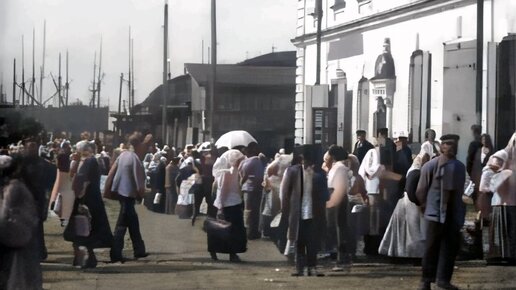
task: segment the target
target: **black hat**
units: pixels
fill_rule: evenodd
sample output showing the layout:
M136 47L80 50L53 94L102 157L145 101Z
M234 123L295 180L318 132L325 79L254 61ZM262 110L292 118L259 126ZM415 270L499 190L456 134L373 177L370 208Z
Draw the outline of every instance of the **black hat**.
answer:
M475 124L471 126L471 131L472 131L479 134L482 132L482 127L479 125Z
M388 130L389 132L388 128L381 128L377 130L377 133L379 134L386 135L384 136L388 135Z
M442 135L440 139L442 141L449 141L449 140L453 141L458 142L460 138L460 136L455 134L444 134L446 135Z
M356 131L356 134L359 135L365 135L366 133L366 131L361 129L360 129Z

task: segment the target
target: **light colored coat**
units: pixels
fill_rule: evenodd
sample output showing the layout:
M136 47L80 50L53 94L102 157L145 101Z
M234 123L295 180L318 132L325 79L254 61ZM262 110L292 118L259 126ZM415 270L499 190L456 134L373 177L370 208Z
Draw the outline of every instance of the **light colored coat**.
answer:
M122 196L136 198L139 194L141 196L145 189L145 174L143 166L136 153L129 150L127 150L122 152L116 161L117 165L117 170L113 180L112 191L117 193Z

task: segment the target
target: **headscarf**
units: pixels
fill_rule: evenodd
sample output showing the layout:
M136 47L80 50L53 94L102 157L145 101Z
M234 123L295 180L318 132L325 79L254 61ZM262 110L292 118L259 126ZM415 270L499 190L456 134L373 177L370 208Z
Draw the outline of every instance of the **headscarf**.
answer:
M505 146L505 151L507 152L509 161L510 160L516 160L516 132L515 132L510 139L506 147Z
M232 149L227 151L218 158L214 163L212 173L215 178L216 179L224 175L224 173L228 172L232 174L238 161L244 158L244 155L238 150Z

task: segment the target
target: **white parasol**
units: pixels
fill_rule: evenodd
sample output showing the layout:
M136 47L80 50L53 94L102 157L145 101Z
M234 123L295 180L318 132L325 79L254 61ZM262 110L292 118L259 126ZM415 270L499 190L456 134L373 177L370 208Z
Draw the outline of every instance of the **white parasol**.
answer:
M231 131L223 135L217 140L215 144L217 148L226 147L230 149L231 149L238 146L242 146L247 147L251 142L255 142L257 143L256 139L246 131L241 130L237 130L235 131Z

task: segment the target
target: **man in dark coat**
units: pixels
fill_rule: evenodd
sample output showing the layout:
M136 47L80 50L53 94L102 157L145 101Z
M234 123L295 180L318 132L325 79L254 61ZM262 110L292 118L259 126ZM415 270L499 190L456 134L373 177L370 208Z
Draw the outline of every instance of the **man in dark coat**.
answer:
M412 153L411 149L407 146L408 139L403 132L395 139L396 150L394 162L393 167L393 171L403 176L407 174L408 169L412 166Z
M40 263L40 255L39 240L34 237L38 234L38 226L39 222L37 205L31 193L20 179L21 167L22 162L19 156L12 158L8 156L0 156L0 275L0 289L4 290L25 289L42 289L42 275Z
M385 166L387 170L391 170L392 172L394 160L395 158L396 146L393 141L393 140L388 137L388 128L380 128L377 133L378 137L378 138L382 138L385 142L380 142L380 163Z
M33 139L25 141L25 150L22 155L23 155L21 170L22 170L21 177L22 180L32 194L35 201L36 201L39 221L38 228L35 238L39 241L40 257L42 261L47 259L47 250L45 244L43 222L46 220L48 207L48 198L53 186L57 172L57 168L52 164L46 161L42 158L38 156L38 142Z
M362 130L357 130L356 132L357 140L358 140L355 144L353 154L354 155L358 158L359 162L361 163L364 157L369 150L374 148L374 147L370 142L366 140L366 131Z
M324 276L316 271L317 256L319 232L317 226L319 220L324 218L324 209L327 198L327 187L325 175L317 164L322 162L320 155L322 155L321 148L314 145L303 145L295 149L292 165L285 171L281 187L282 196L281 203L282 219L288 223L288 231L287 238L290 244L295 244L296 252L295 256L296 260L296 271L291 275L296 276Z
M464 223L465 215L465 206L462 200L462 196L464 192L465 174L465 165L456 159L459 136L450 134L441 136L441 155L428 162L422 167L420 179L417 187L416 194L418 200L424 210L424 216L428 223L426 234L425 251L422 262L423 271L420 289L429 290L431 282L437 282L437 286L443 289L459 289L450 283L454 268L455 258L459 250L460 238L460 230Z
M407 145L409 139L405 136L404 132L400 132L398 136L395 141L396 149L395 157L393 167L393 171L398 174L399 174L403 177L398 184L398 196L401 198L403 195L405 187L407 173L412 164L412 153L411 149Z

